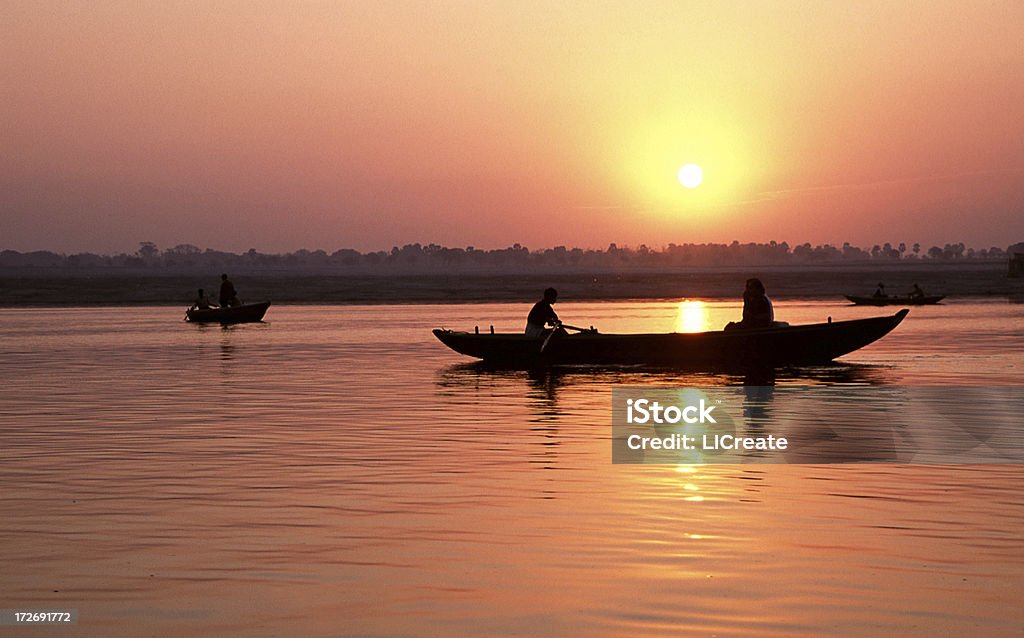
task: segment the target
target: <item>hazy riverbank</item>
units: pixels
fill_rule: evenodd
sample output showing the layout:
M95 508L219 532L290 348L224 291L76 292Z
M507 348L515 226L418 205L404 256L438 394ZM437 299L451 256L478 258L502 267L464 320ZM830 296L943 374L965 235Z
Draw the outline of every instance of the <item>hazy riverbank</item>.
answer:
M546 286L558 287L562 300L587 301L628 299L735 298L741 294L745 277L761 276L773 298L842 299L842 294L871 294L878 282L884 282L890 294L905 294L916 282L929 293L957 296L1005 296L1015 299L1024 297L1024 280L1007 278L1005 266L997 264L882 267L762 268L726 268L667 272L593 273L529 273L485 274L362 275L266 273L231 274L243 301L268 299L281 303L355 304L378 303L450 303L533 300ZM207 275L83 274L8 271L0 276L0 306L71 306L152 304L187 305L201 286L216 295L219 272Z

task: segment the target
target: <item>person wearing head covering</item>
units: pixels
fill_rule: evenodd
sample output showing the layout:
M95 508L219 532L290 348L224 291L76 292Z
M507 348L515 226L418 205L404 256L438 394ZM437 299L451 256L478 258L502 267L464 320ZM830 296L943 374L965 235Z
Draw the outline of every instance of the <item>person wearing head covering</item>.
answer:
M768 297L763 283L758 278L750 278L746 282L743 298L744 302L741 322L730 322L725 326L726 330L743 328L743 329L771 327L774 323L774 312L772 302ZM789 325L781 322L777 325Z
M757 278L751 278L746 281L746 285L743 297L744 301L742 325L750 328L770 326L774 320L774 312L772 302L768 297L763 283Z

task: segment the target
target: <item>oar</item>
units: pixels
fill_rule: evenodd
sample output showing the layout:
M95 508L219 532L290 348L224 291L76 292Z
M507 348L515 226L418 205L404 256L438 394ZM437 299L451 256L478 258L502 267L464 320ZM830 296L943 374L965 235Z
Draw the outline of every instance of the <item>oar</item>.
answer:
M593 327L589 328L582 328L565 324L560 324L560 327L581 332L597 332Z
M551 331L544 341L540 349L541 354L545 351L549 343L558 331L559 328L569 329L581 332L597 332L593 328L587 329L559 323L555 329Z
M545 351L549 343L556 333L557 332L557 328L552 330L546 338L542 344L540 351L542 353Z

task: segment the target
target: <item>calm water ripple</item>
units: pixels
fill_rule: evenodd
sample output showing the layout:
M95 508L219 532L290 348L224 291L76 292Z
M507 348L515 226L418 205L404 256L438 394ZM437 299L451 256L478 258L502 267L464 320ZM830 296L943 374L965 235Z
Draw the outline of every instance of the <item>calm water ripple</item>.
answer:
M460 306L272 307L266 324L223 328L186 325L175 308L0 310L0 607L77 608L80 620L74 628L37 628L38 635L82 636L135 635L636 635L809 636L832 635L1020 635L1024 620L1019 593L1024 585L1024 465L850 465L636 466L611 464L610 395L613 385L737 385L744 377L674 370L573 369L552 373L488 370L446 350L428 333L432 327L521 329L520 305L485 304ZM778 372L776 387L812 385L907 386L1024 386L1024 306L990 302L953 303L917 310L890 336L834 365ZM633 302L559 305L560 315L608 332L719 327L740 312L734 303L708 302L694 315L693 304ZM811 302L779 303L779 317L797 323L880 314L877 310ZM1024 432L1003 433L1018 444Z

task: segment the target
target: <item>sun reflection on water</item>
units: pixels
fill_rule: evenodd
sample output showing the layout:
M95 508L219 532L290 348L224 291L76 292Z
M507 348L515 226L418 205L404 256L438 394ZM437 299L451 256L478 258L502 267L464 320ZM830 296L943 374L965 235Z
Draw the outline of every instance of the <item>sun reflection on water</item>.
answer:
M696 300L684 300L678 303L678 315L676 327L676 332L689 333L702 332L708 330L707 323L708 319L704 301Z

